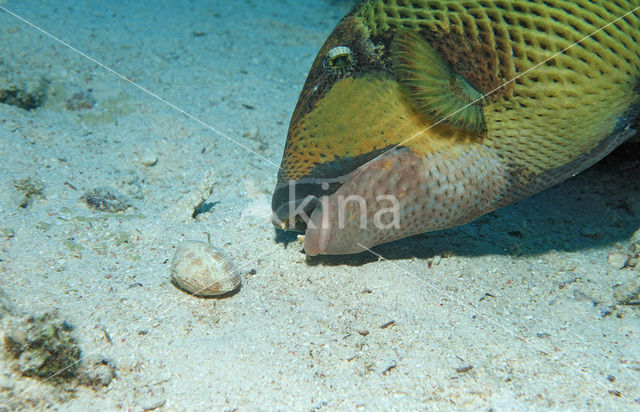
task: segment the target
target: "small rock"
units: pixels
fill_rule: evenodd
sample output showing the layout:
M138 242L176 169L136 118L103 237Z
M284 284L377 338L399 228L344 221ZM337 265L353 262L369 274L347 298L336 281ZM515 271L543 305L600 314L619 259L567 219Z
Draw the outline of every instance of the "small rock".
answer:
M608 262L611 267L615 269L620 269L624 267L627 261L627 254L622 253L618 252L610 252L608 255Z
M146 149L140 157L140 162L143 166L148 167L152 167L156 165L158 161L158 155L153 151L149 149Z
M157 409L161 407L166 403L166 399L154 398L150 399L137 401L137 403L144 411L148 411Z

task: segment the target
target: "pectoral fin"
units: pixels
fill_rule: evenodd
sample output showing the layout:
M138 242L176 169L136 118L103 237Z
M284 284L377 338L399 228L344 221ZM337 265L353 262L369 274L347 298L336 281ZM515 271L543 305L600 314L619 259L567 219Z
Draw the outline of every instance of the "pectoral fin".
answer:
M432 46L416 32L405 30L397 33L392 44L393 63L396 76L405 94L417 110L431 117L436 121L442 121L457 127L475 131L485 131L485 123L482 102L482 94L478 91L464 78L453 70L450 66Z

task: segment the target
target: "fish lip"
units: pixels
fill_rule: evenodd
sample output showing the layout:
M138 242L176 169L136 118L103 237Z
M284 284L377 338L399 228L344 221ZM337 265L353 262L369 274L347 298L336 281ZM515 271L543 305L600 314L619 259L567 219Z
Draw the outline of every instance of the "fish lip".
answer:
M322 204L321 207L315 209L310 218L311 224L306 232L303 244L305 252L308 256L314 256L327 253L329 240L330 238L331 226L325 227L321 225L323 209L322 211Z
M345 175L334 178L306 178L279 182L273 192L272 201L273 224L277 227L288 230L304 232L311 215L319 205L322 197L329 196L338 190L348 179L352 172Z

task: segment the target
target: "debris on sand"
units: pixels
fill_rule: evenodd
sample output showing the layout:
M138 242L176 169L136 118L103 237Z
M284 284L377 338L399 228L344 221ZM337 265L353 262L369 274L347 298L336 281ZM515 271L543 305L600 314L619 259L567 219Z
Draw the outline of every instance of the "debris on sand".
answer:
M112 213L124 212L130 209L134 209L134 207L127 197L107 188L96 188L86 192L81 196L81 200L87 204L91 208L101 211Z

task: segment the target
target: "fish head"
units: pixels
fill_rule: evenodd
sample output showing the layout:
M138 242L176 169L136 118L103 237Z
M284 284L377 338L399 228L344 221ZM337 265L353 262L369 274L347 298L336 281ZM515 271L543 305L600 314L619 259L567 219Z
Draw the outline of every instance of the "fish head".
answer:
M420 95L412 92L410 81L402 85L401 78L418 78L412 72L416 55L415 47L427 47L421 39L409 33L386 33L373 36L355 14L351 13L340 22L320 50L312 66L291 119L272 203L275 224L284 229L305 232L304 245L307 255L356 253L374 245L416 233L416 219L425 219L416 208L421 207L421 193L428 189L424 160L428 155L445 149L453 143L472 142L478 135L467 123L478 126L477 111L467 110L455 121L439 122L428 104L420 106ZM448 84L457 80L445 67L444 82ZM439 91L432 99L442 99ZM420 222L420 230L426 225ZM445 107L444 112L453 110Z
M279 227L305 232L304 247L308 255L354 253L399 238L459 225L565 180L598 161L633 133L629 127L640 111L638 47L629 34L637 31L638 25L616 17L598 1L578 11L581 19L588 22L596 15L624 24L601 38L589 28L566 23L560 31L557 18L540 19L538 15L483 2L411 2L363 1L339 23L319 52L308 75L291 120L271 207ZM566 46L581 38L590 40Z

